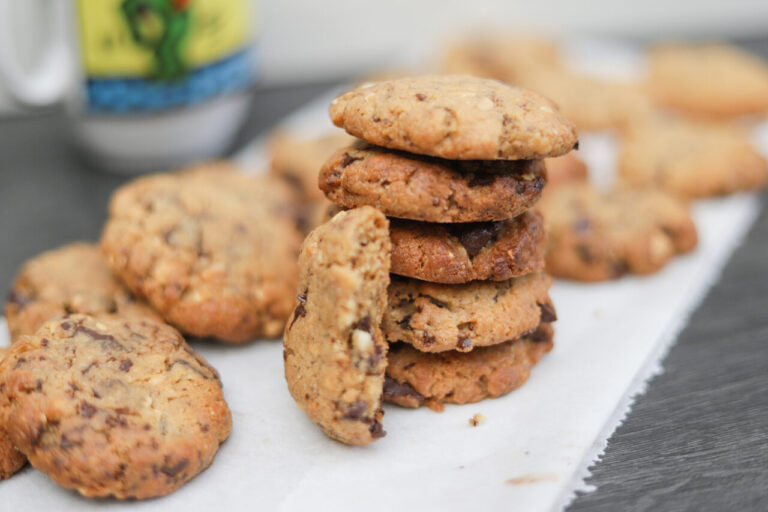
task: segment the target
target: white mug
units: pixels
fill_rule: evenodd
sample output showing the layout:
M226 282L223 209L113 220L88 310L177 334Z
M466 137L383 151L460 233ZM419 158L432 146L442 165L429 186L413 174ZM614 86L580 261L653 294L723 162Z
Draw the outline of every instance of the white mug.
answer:
M43 7L34 27L26 27L23 36L43 39L39 64L33 69L25 69L17 50L13 26L19 6L29 7L30 0L0 0L0 76L13 96L24 105L39 107L61 102L73 124L73 132L87 153L103 168L128 173L170 168L218 156L226 150L248 111L248 91L255 81L256 65L253 47L256 33L254 0L37 0Z

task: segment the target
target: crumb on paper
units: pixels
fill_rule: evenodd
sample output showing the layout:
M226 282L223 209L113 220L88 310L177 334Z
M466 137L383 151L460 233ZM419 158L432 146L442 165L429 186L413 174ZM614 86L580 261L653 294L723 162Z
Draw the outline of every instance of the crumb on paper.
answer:
M475 427L479 426L482 423L486 421L486 417L481 414L477 413L472 416L469 420L469 422L470 426Z

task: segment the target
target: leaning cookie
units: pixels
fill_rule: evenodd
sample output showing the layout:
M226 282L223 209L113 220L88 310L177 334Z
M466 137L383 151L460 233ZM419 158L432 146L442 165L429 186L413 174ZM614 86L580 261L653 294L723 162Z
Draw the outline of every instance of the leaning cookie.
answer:
M390 219L390 229L392 245L391 264L391 273L436 283L464 283L476 280L500 281L542 270L545 265L546 235L541 216L533 211L528 211L517 217L503 221L480 223L438 224L396 219Z
M285 375L289 390L299 406L328 436L347 444L366 445L383 436L381 406L387 346L379 327L386 302L386 292L389 281L389 255L390 247L387 219L375 208L364 207L339 213L333 219L317 228L305 239L299 259L299 276L298 301L284 333L284 353Z
M221 162L181 172L155 175L138 179L118 189L111 200L109 219L102 235L102 247L111 268L134 293L144 298L169 322L185 333L199 337L213 337L224 341L239 343L258 337L275 337L279 335L291 310L296 282L296 257L299 245L299 235L291 215L292 195L284 184L268 177L254 178L242 174L233 165Z
M549 243L546 270L554 276L584 281L597 281L615 279L627 273L648 274L659 270L676 255L690 251L697 245L697 232L686 203L661 191L644 189L622 189L609 192L600 192L585 184L566 184L549 191L537 206L544 216L549 234Z
M479 348L468 354L462 354L454 351L435 353L423 353L406 344L400 343L391 345L388 357L387 377L384 389L384 400L412 409L424 405L441 412L445 403L460 404L472 403L506 394L522 385L528 378L532 368L544 354L553 348L553 329L550 324L543 323L536 329L516 339L492 346Z
M3 425L2 416L0 416L0 480L8 478L20 470L26 463L26 458L22 453L18 451L13 443L6 433L6 429ZM0 364L9 351L7 347L0 347ZM2 397L0 397L0 403L2 403Z
M519 159L537 159L565 154L577 145L577 135L573 124L562 115L551 101L531 91L509 86L495 80L479 78L466 75L431 75L367 83L338 97L331 104L330 113L333 123L349 133L370 143L393 149L448 159L472 160Z
M89 243L77 242L43 253L24 263L14 283L4 309L12 341L23 335L33 335L41 325L49 319L75 313L96 315L101 314L113 314L123 317L142 317L160 320L160 316L141 300L135 298L112 274L97 244Z
M322 167L319 178L320 187L331 201L343 207L352 208L365 205L374 206L389 216L423 221L443 223L496 221L515 217L527 210L537 201L546 182L546 168L542 160L522 161L453 161L413 155L364 144L354 144L335 153Z
M499 282L477 281L459 285L438 284L393 276L389 289L389 302L383 318L382 329L388 342L405 342L424 352L460 351L466 352L478 347L492 345L516 338L533 329L541 323L554 321L556 317L548 293L552 281L548 275L541 271L521 277Z
M164 495L176 490L210 465L221 443L228 437L231 427L231 418L216 371L188 346L176 330L165 324L144 319L127 319L109 316L72 315L49 321L34 335L21 337L0 365L0 417L11 440L36 468L64 487L76 490L84 496L144 499Z

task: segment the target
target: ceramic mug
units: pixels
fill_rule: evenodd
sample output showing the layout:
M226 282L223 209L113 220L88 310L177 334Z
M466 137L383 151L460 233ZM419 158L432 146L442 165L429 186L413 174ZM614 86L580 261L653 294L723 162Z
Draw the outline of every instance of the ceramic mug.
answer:
M45 15L37 16L40 26L13 35L14 8L30 0L0 0L0 73L9 91L21 103L35 107L63 103L78 140L87 153L103 167L122 172L139 172L168 168L218 156L226 150L248 111L248 91L254 83L257 68L254 53L256 34L255 2L251 0L44 0ZM21 36L40 38L41 57L37 67L25 70L13 39Z

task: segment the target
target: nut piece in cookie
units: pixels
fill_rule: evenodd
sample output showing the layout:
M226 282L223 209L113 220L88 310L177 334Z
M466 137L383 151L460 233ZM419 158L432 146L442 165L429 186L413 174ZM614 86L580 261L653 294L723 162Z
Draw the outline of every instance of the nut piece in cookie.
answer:
M537 327L540 322L552 322L556 317L548 293L552 280L545 272L536 272L531 274L501 282L477 281L462 284L446 285L393 276L388 292L389 298L382 324L382 329L388 342L404 342L413 346L421 352L470 351L477 347L493 345L516 338Z
M12 341L23 335L33 335L41 325L49 319L75 313L94 315L113 314L123 317L144 317L160 321L160 316L145 303L134 297L112 274L97 244L78 242L45 252L26 262L20 271L13 285L5 307L5 313Z
M390 219L390 229L392 244L391 273L437 283L464 283L476 280L500 281L542 270L545 265L546 236L541 215L533 211L528 211L517 217L497 222L446 224L428 223L398 219Z
M522 159L537 159L562 155L577 145L577 135L573 124L565 118L551 101L531 91L506 85L498 81L464 75L430 75L417 77L409 77L365 84L336 98L331 105L330 113L333 123L353 135L373 144L414 153L449 159L469 160Z
M299 277L298 302L285 330L284 339L285 376L291 394L301 409L332 438L351 445L366 445L383 436L381 406L387 347L379 327L387 298L390 244L387 220L382 213L370 206L337 213L332 220L315 229L304 242L299 259Z
M438 159L389 150L361 143L356 143L333 154L321 169L319 180L321 188L329 199L338 205L349 208L367 205L376 207L389 216L431 222L446 223L495 221L516 217L531 207L539 198L547 179L546 168L542 160L504 161L462 161Z
M155 175L137 179L117 190L111 199L109 219L102 235L102 247L111 268L132 291L145 299L169 322L185 333L199 337L213 337L223 341L239 343L258 337L276 337L281 333L292 307L297 275L296 260L300 239L292 214L293 196L287 185L271 177L248 177L232 165L222 162L181 172Z
M680 119L668 119L659 117L648 119L635 125L623 136L618 159L619 179L626 185L640 187L656 187L685 198L706 197L759 189L765 186L768 181L768 163L757 151L747 135L737 128L726 124L687 121Z
M555 276L583 281L597 281L615 279L627 273L648 274L660 270L673 256L693 250L697 243L697 232L686 203L661 191L649 189L620 189L605 193L584 184L565 184L548 192L536 207L543 213L549 234L549 246L547 258L547 271Z
M545 353L553 348L553 327L547 323L542 323L539 327L516 339L488 347L478 348L466 355L455 351L435 353L424 353L404 343L392 344L388 356L387 376L384 391L384 400L401 406L413 408L425 405L434 410L442 411L445 403L461 404L472 403L506 394L520 386L528 379L531 369Z
M0 481L10 477L18 471L25 465L27 460L25 456L15 448L13 443L6 433L6 429L3 422L1 414L0 417ZM0 347L0 364L10 349L6 347ZM0 404L3 399L0 396Z
M184 340L176 330L166 324L144 319L127 319L106 315L96 318L85 315L72 315L47 322L34 335L24 336L16 342L0 365L0 419L13 443L26 455L33 466L64 487L76 490L84 496L144 499L164 495L176 490L210 465L221 443L228 437L231 427L231 415L223 396L218 375Z

